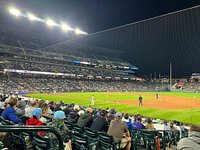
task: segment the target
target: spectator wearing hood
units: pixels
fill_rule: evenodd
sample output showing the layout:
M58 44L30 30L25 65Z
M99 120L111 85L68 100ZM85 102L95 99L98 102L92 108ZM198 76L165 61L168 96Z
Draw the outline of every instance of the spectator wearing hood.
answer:
M43 126L43 124L39 119L41 118L42 114L42 109L40 108L35 108L34 110L33 108L32 115L32 119L31 117L28 121L27 119L26 126ZM45 132L44 131L40 131L37 133L43 136L45 136Z
M21 120L18 118L17 118L16 114L15 109L17 105L17 99L15 98L10 98L8 102L9 106L10 107L8 107L3 111L1 116L6 120L12 121L12 122L16 124L21 123Z
M92 125L93 120L92 115L92 111L93 111L91 107L90 107L86 108L86 109L84 113L85 114L80 115L80 116L77 122L77 125L81 127L90 127L91 123Z
M177 149L180 150L200 150L200 126L194 125L192 125L190 129L190 130L188 138L182 138L178 143Z
M25 114L26 102L20 98L19 99L16 111L16 115L19 116L24 116Z
M78 113L80 109L79 105L75 105L73 109L70 113L68 117L67 116L67 120L69 123L76 124L79 118L79 114Z

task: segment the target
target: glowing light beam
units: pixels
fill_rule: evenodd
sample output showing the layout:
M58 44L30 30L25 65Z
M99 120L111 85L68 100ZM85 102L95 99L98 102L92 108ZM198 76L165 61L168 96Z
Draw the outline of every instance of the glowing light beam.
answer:
M10 14L11 14L15 16L19 16L20 15L20 11L18 9L12 8L10 9L9 10Z

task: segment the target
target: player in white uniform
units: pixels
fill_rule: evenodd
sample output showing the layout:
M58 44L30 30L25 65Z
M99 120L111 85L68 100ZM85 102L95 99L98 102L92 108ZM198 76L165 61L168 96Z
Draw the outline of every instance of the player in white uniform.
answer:
M95 99L94 95L92 96L91 105L94 106L95 104Z

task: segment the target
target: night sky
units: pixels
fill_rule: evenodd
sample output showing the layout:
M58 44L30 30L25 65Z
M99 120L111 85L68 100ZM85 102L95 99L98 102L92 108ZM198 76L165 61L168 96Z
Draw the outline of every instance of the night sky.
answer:
M134 22L142 20L160 15L179 10L186 8L192 7L200 4L200 0L0 0L0 24L20 28L30 29L35 32L42 33L48 33L58 37L58 38L62 37L64 41L63 34L65 33L57 32L56 33L57 29L49 29L44 25L38 25L41 27L39 29L37 25L32 25L29 23L21 22L14 19L7 14L8 7L13 6L23 11L29 11L33 13L39 17L44 18L50 17L54 20L58 22L63 21L74 27L77 27L89 33L93 33L112 28ZM133 55L126 55L128 60L132 63L140 67L139 75L148 75L155 72L160 73L163 75L167 75L168 71L169 61L171 60L175 60L175 57L180 58L176 60L181 62L181 56L182 58L184 52L180 52L182 55L178 56L179 52L175 52L176 57L171 52L167 53L166 51L162 52L148 51L151 57L157 56L160 59L166 59L158 61L145 63L144 57L148 60L150 59L145 55L145 51L141 52L139 52L134 49L130 49L130 52L128 52L128 48L124 49L122 45L118 48L114 48L121 50L125 50L129 54ZM193 72L187 72L190 70L190 66L193 66L193 71L200 72L198 65L199 61L196 61L194 66L192 63L188 65L184 62L185 63L177 63L175 68L177 68L175 72L175 76L179 77L188 75ZM169 47L169 49L177 50L179 48L173 47L174 48ZM162 45L158 45L159 49L162 49ZM190 41L193 42L192 35ZM164 54L169 55L164 58ZM150 69L154 66L157 66L153 69ZM102 44L103 48L106 44ZM134 54L138 54L139 58ZM152 65L147 64L152 62ZM108 46L107 48L113 48ZM100 47L102 45L97 45ZM145 50L148 48L143 48ZM185 64L183 65L179 66L181 64ZM181 67L178 71L177 69ZM95 45L94 43L91 45ZM165 69L161 68L165 67ZM162 63L159 62L163 61Z

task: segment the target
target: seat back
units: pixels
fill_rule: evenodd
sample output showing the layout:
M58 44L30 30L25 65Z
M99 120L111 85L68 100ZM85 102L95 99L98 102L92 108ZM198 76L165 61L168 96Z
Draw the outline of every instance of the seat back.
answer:
M84 128L79 126L75 124L74 123L72 131L74 132L83 133L84 132Z
M48 150L52 149L52 148L50 144L49 138L48 137L44 137L36 133L33 133L33 142L32 140L33 148L35 150Z
M0 117L0 121L2 125L14 125L14 123L12 121L6 120L1 116Z
M105 149L110 150L114 150L118 149L119 145L119 143L114 142L114 141L113 137L103 132L99 132L98 135L99 141L99 145L102 150L107 150Z

